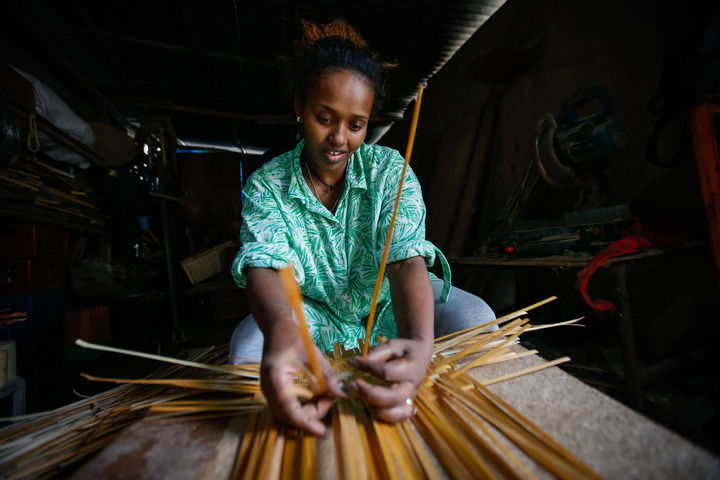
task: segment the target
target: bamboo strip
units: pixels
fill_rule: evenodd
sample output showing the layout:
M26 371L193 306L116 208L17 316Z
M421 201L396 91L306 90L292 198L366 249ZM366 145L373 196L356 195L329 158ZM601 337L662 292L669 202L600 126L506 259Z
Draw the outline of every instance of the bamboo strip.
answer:
M486 386L490 385L532 373L560 364L570 361L570 357L565 356L552 361L547 362L543 364L532 367L516 372L498 377L488 380L482 382L482 386Z
M352 400L346 399L340 399L335 403L333 414L334 426L333 430L336 440L335 449L339 467L338 472L343 480L357 480L369 478L366 464L367 460L364 454L364 451L358 448L362 441L356 420L348 404Z
M318 478L317 463L313 460L317 458L317 437L302 432L302 460L303 458L301 476L303 480L313 480Z
M263 410L255 429L252 433L252 439L246 456L245 469L240 474L239 478L242 480L252 480L258 478L257 472L262 468L262 463L263 453L266 447L266 442L272 431L273 422L269 410Z
M527 315L529 311L544 305L557 299L557 296L552 296L519 310L514 311L499 318L494 321L500 324L515 318L522 315ZM484 324L479 326L471 327L466 329L457 331L435 339L436 343L444 341L457 335L460 335L473 330L483 328Z
M386 423L377 422L375 425L381 435L386 438L391 446L390 451L393 457L394 463L401 475L400 478L405 479L421 478L423 472L417 462L411 462L412 457L411 444L407 443L399 433L400 430L397 425L390 425Z
M504 352L502 350L505 346L513 342L530 327L526 325L510 336L506 340L491 351L484 354L475 360L468 363L450 374L453 378L468 371L469 369L495 358Z
M422 469L425 478L432 480L437 480L441 478L440 475L432 463L429 459L429 453L425 447L422 444L415 429L410 421L400 422L399 426L400 430L411 446L411 450L417 462Z
M299 327L300 334L305 348L309 363L315 378L315 384L317 387L317 394L324 394L326 390L324 379L316 354L316 350L308 329L302 306L302 296L293 274L292 267L288 266L278 271L292 308L295 314Z
M225 391L237 393L256 393L260 388L258 383L254 381L214 379L126 379L98 377L83 373L80 373L82 377L88 380L102 382L128 384L161 385L175 386L183 388L193 388L201 390L206 390Z
M143 358L201 369L222 373L252 378L259 378L259 375L253 375L245 369L241 369L234 367L223 367L169 357L128 350L119 348L106 346L87 342L78 338L75 342L78 346L91 349L123 354Z
M512 330L528 322L528 319L517 319L506 326L495 331L472 343L458 352L447 357L432 366L441 367L444 365L449 364L459 359L482 350L491 342L504 336Z
M282 467L280 477L283 480L296 480L298 472L301 472L301 456L302 452L301 445L301 439L297 430L287 427L282 429L285 439L282 462Z
M576 324L578 322L584 319L586 316L582 316L575 319L549 324L534 325L527 331L533 331L562 326L566 326L571 325L580 327L584 327L584 325L580 325Z
M489 442L474 430L468 420L467 416L462 414L455 406L452 400L449 397L443 396L439 398L439 404L445 407L444 411L450 414L455 421L453 424L459 427L460 431L465 433L465 437L488 458L491 463L497 468L504 478L510 478L520 480L521 477L503 457L491 446Z
M372 428L375 433L375 439L377 440L378 452L378 457L386 472L389 480L400 480L397 469L393 460L392 451L392 447L389 441L389 439L382 435L382 425L379 421L372 419Z
M539 435L535 434L539 429L518 414L517 417L509 414L507 410L498 406L503 403L491 401L486 387L479 385L477 389L472 392L465 392L451 387L446 389L466 404L511 440L541 465L561 479L598 478L596 474L576 458L549 438L546 434ZM439 380L438 385L447 386L444 380Z
M555 450L561 455L575 464L579 469L583 471L592 478L598 478L598 476L571 453L553 439L541 429L527 419L511 406L484 386L479 386L477 391L483 395L487 400L497 406L497 408L503 412L534 435L541 439L548 445Z
M271 480L278 479L280 474L281 461L285 437L281 433L282 427L274 421L266 442L267 446L264 450L265 454L262 459L260 468L257 472L254 478Z
M231 478L236 479L240 478L242 468L247 466L247 457L258 425L263 419L264 412L256 412L251 414L248 423L245 428L238 452L236 456L236 460Z
M374 428L374 424L369 414L360 402L351 402L350 404L358 424L358 429L364 442L363 448L367 461L370 478L375 479L387 480L391 477L388 472L388 468L383 459L378 438L377 437L378 432Z
M417 414L413 418L413 422L418 429L424 433L424 438L433 448L438 458L452 478L457 479L466 479L477 477L468 468L458 455L457 451L445 440L443 433L443 426L441 420L432 413L427 407L431 402L427 400L428 392L421 388L416 398L416 403L418 410Z
M379 268L367 322L365 338L362 347L362 357L366 356L370 341L380 289L384 277L388 254L401 197L403 187L407 168L411 157L414 140L419 117L420 107L422 101L423 85L422 83L418 85L418 90L410 129L409 138L405 155L405 159L399 182L394 208L388 230Z
M465 413L465 417L471 421L475 427L479 429L482 433L490 439L493 444L520 472L523 478L533 479L535 478L532 474L508 448L484 425L474 413L469 410L466 406L451 397L447 397L448 401L452 402L454 406Z
M513 352L507 353L499 356L495 358L489 360L479 365L479 366L483 366L502 362L522 358L536 354L539 352L534 349L519 353Z

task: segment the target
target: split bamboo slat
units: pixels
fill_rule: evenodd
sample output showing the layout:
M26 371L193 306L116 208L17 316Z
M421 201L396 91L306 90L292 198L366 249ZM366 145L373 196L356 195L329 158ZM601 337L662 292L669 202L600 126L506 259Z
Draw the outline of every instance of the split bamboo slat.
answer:
M361 345L362 356L366 356L370 343L370 336L372 331L380 289L384 278L386 265L394 227L400 203L403 186L407 169L412 153L422 99L422 95L424 87L422 83L418 85L418 90L411 123L408 144L407 144L404 163L400 178L393 211L386 238L377 277L366 327L366 335L364 341Z
M351 480L426 478L533 478L529 463L561 479L599 478L592 470L492 392L485 386L556 364L564 358L498 378L480 381L470 374L488 364L511 361L533 352L516 353L506 348L524 331L532 329L527 319L529 307L499 319L497 331L487 333L485 325L437 340L433 360L415 400L417 412L411 419L391 426L374 418L371 409L357 398L336 399L329 416L336 455L331 463L337 470L328 477ZM84 375L88 380L121 383L114 389L56 410L9 419L11 423L0 431L0 470L5 478L50 478L111 442L122 430L143 418L163 420L213 418L217 416L248 416L247 424L239 444L232 477L238 479L270 478L275 479L318 478L318 438L274 421L259 387L259 365L227 366L227 346L210 349L191 361L175 359L122 350L112 351L129 355L137 355L175 363L147 379L116 379ZM362 351L337 345L328 360L346 382L358 376L348 361ZM299 369L296 379L298 396L308 398L315 383L311 369ZM90 348L106 347L79 342Z

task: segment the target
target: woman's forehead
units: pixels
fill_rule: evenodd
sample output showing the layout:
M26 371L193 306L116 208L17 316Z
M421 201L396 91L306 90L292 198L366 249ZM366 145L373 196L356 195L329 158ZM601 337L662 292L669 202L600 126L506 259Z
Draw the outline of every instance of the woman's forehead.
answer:
M359 116L369 116L372 109L374 98L374 93L372 85L363 75L345 69L326 72L317 78L309 90L306 101L308 105L325 107L335 111L350 111Z

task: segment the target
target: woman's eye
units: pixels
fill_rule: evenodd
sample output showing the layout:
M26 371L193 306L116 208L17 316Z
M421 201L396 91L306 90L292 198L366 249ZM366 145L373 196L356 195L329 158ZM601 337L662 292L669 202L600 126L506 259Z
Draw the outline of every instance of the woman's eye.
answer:
M358 131L362 129L363 128L363 124L359 123L355 123L350 125L350 129L354 131Z
M322 124L326 124L330 123L330 118L328 117L319 116L318 118L318 122Z

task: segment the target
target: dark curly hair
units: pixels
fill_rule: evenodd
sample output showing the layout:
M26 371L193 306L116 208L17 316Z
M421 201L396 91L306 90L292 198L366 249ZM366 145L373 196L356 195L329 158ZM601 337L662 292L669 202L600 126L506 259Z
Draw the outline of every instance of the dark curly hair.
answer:
M295 73L293 77L292 89L294 94L304 103L309 89L318 78L326 74L341 70L349 70L358 74L365 78L373 88L374 94L373 112L380 108L386 96L386 79L385 70L393 66L380 61L376 53L369 49L365 41L345 20L337 19L327 24L319 25L302 20L304 36L303 40L298 44Z

